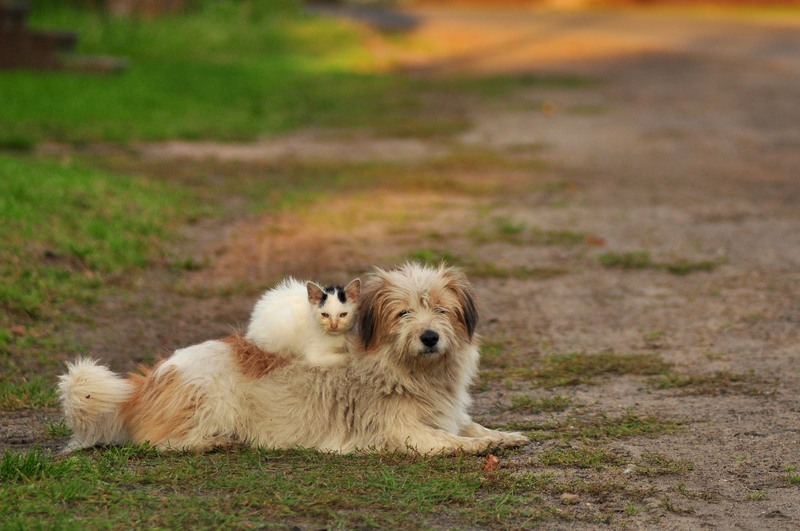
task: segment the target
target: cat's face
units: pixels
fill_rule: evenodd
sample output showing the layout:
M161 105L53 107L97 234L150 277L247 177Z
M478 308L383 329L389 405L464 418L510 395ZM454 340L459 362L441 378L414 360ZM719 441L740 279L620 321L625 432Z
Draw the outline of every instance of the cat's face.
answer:
M324 288L312 282L307 283L308 299L318 323L323 331L329 334L336 335L349 331L355 323L355 312L360 291L360 279L354 279L346 287L336 286L329 286Z

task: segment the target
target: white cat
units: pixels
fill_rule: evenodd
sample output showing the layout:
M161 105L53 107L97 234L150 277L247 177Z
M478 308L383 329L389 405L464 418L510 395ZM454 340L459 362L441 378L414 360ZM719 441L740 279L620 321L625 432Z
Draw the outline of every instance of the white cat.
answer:
M347 332L351 330L356 320L356 308L361 286L358 277L344 287L338 286L321 287L313 282L305 282L290 278L264 294L254 308L245 338L262 350L305 361L309 366L330 367L345 360Z

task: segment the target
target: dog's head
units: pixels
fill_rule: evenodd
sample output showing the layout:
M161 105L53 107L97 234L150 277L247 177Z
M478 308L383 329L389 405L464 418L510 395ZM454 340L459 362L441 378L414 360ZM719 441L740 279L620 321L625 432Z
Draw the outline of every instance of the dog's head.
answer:
M437 268L409 263L395 270L385 270L377 268L367 277L360 300L359 311L360 333L366 350L370 351L379 346L393 345L393 349L399 356L420 359L436 359L442 355L472 343L478 316L471 288L465 276L459 269L442 266Z

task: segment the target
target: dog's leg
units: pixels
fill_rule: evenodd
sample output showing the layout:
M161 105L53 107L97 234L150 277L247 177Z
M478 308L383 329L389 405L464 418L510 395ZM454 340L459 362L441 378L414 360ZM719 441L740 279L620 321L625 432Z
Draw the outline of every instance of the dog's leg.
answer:
M462 452L476 454L487 452L499 447L499 440L491 436L473 437L466 437L454 434L447 431L430 427L420 423L414 422L396 426L389 441L395 441L393 450L408 452L417 452L423 454L452 454Z
M475 422L470 422L459 430L459 435L465 437L480 438L484 438L488 437L492 439L498 447L512 447L525 445L529 442L529 438L520 432L504 432L486 428Z

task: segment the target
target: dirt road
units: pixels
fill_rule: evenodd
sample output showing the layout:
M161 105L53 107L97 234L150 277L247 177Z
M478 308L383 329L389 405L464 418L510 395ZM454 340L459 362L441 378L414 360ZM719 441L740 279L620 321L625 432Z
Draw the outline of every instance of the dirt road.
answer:
M509 280L480 282L489 315L499 320L483 330L484 336L509 342L538 356L545 352L653 351L690 374L750 374L763 381L778 381L769 392L741 393L720 387L696 394L643 390L640 380L625 378L575 389L573 397L607 414L629 409L690 420L686 431L653 439L631 439L614 445L631 456L654 452L694 463L694 469L681 479L655 480L664 495L661 506L647 505L650 518L660 510L659 519L630 519L628 525L651 525L656 521L670 528L792 528L800 525L800 490L785 478L800 459L800 132L800 27L797 19L749 21L638 12L610 13L493 13L429 11L420 32L441 44L442 56L431 68L450 70L529 70L588 74L600 81L592 90L529 93L530 107L478 109L474 114L475 128L461 138L465 144L517 151L537 147L559 177L577 187L571 200L549 204L534 194L514 198L494 207L494 213L549 230L570 230L603 236L603 249L554 252L543 247L492 246L492 254L502 262L566 268L571 273L547 281ZM596 257L607 252L647 251L655 262L712 260L720 264L712 271L676 276L657 269L603 269ZM454 41L456 57L443 52Z

